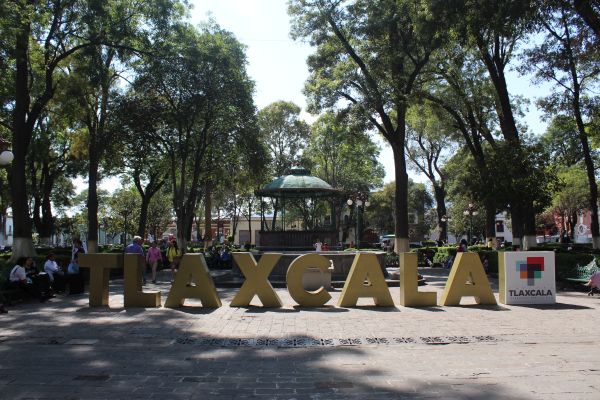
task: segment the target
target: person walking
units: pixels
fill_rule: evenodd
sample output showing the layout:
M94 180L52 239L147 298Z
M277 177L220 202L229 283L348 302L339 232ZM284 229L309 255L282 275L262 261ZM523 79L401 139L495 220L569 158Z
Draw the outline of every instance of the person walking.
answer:
M143 260L145 257L144 250L142 246L142 238L139 236L134 236L131 244L125 248L125 254L138 254L142 255ZM145 263L141 266L141 277L144 284L146 284L146 267Z
M173 282L175 277L175 273L178 266L181 255L181 251L179 249L177 245L177 241L174 239L168 243L168 247L166 253L167 259L170 265L171 270L172 274L171 282Z
M156 285L156 274L158 262L162 260L162 255L160 250L157 246L156 241L153 241L150 248L148 250L146 258L147 263L150 267L152 272L152 283Z

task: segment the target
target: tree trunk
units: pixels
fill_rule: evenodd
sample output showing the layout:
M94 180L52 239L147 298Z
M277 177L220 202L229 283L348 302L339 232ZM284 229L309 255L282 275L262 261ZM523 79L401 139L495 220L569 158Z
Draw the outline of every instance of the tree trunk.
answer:
M51 197L54 184L54 177L50 172L47 162L44 162L42 169L42 194L41 215L42 213L41 223L37 229L40 236L40 241L44 238L50 239L54 229L54 219L52 214ZM49 239L47 243L50 243Z
M586 23L594 32L596 36L597 42L600 41L600 20L599 16L595 13L589 0L574 0L574 5L575 9L580 16Z
M205 208L204 213L205 211L205 227L204 242L205 248L211 247L212 243L212 217L211 213L212 205L212 184L209 180L205 186L205 200L204 204Z
M395 208L394 212L395 226L395 252L399 254L410 251L410 246L408 216L408 176L406 172L406 164L403 143L392 143L392 148L394 157L396 186L395 193ZM402 126L397 129L403 129Z
M436 203L437 208L436 209L437 215L438 225L440 232L439 240L447 240L447 229L448 221L442 221L442 217L447 217L447 210L445 204L445 195L446 193L444 188L435 182L432 181L434 192L434 196Z
M141 197L141 204L140 209L139 222L137 231L137 235L143 238L145 238L146 229L148 214L149 203L151 198L147 194Z
M496 225L495 227L496 219L496 207L492 200L488 200L485 204L485 221L486 243L491 243L491 248L497 248L496 233Z
M251 217L251 203L249 203L248 214L248 219L249 237L249 243L251 246L252 242L252 234Z
M15 99L12 119L12 150L14 157L9 173L9 180L12 203L13 222L14 226L13 233L14 237L13 241L11 261L16 261L19 257L36 255L31 235L32 225L29 212L26 180L26 157L34 126L28 118L30 102L28 79L29 75L28 52L29 47L30 25L24 21L17 34L15 45L15 65L16 69L15 82Z
M598 218L598 188L596 180L594 162L591 153L588 138L579 105L579 92L577 89L574 101L574 112L582 148L588 181L590 195L589 196L589 206L591 213L591 228L593 248L598 250L600 247L600 228Z
M537 245L535 223L535 213L533 208L527 208L524 216L523 217L524 230L523 241L523 250L529 250L533 247Z
M523 235L523 227L522 208L516 204L511 210L511 219L513 235L513 245L518 246L522 245L521 239Z
M95 147L90 147L90 152L89 156L88 181L88 196L87 200L88 222L88 231L87 235L88 249L88 253L96 253L98 250L98 199L97 192L98 170L98 161Z

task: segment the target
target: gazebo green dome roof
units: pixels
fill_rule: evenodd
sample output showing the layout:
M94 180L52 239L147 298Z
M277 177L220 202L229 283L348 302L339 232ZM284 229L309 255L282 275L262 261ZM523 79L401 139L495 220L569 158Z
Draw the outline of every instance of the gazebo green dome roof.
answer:
M289 169L288 174L280 177L272 181L261 189L254 193L259 196L270 197L284 197L289 198L312 197L330 197L340 192L320 178L310 175L310 171L301 167L293 167Z

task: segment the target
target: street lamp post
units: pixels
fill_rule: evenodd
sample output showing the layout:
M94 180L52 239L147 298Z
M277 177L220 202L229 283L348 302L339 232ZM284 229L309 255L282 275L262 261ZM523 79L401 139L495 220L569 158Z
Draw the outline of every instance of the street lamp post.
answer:
M353 206L351 205L356 204L356 232L355 236L356 242L356 250L360 249L360 245L362 229L362 212L364 212L364 207L368 207L370 204L368 200L368 194L360 192L351 195L347 201L348 206Z
M445 215L443 215L440 219L443 224L444 224L445 238L444 238L446 243L448 243L448 221L449 223L452 219L449 216Z
M467 209L463 211L464 216L469 216L469 230L468 241L469 245L471 245L472 233L473 220L473 216L479 215L478 214L478 212L475 207L473 203L469 203Z

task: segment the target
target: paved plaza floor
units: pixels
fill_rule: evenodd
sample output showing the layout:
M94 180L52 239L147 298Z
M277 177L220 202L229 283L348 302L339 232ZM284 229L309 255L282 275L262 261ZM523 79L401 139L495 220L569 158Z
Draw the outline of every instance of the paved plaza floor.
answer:
M297 308L285 289L276 289L286 307L280 309L234 308L228 306L237 289L218 289L224 305L217 309L204 309L191 301L182 309L123 309L122 281L111 281L110 308L89 308L87 295L59 296L45 303L26 302L10 307L9 314L0 315L0 399L7 399L357 399L593 399L600 400L600 297L589 297L583 292L559 291L556 306L478 306L468 301L461 307L406 308L399 306L399 288L390 288L397 307L376 309L367 299L359 308ZM433 269L421 271L429 282L419 290L436 290L440 296L448 271ZM160 283L146 287L162 290L165 299L170 286L166 273ZM336 289L329 304L335 304L341 291Z

